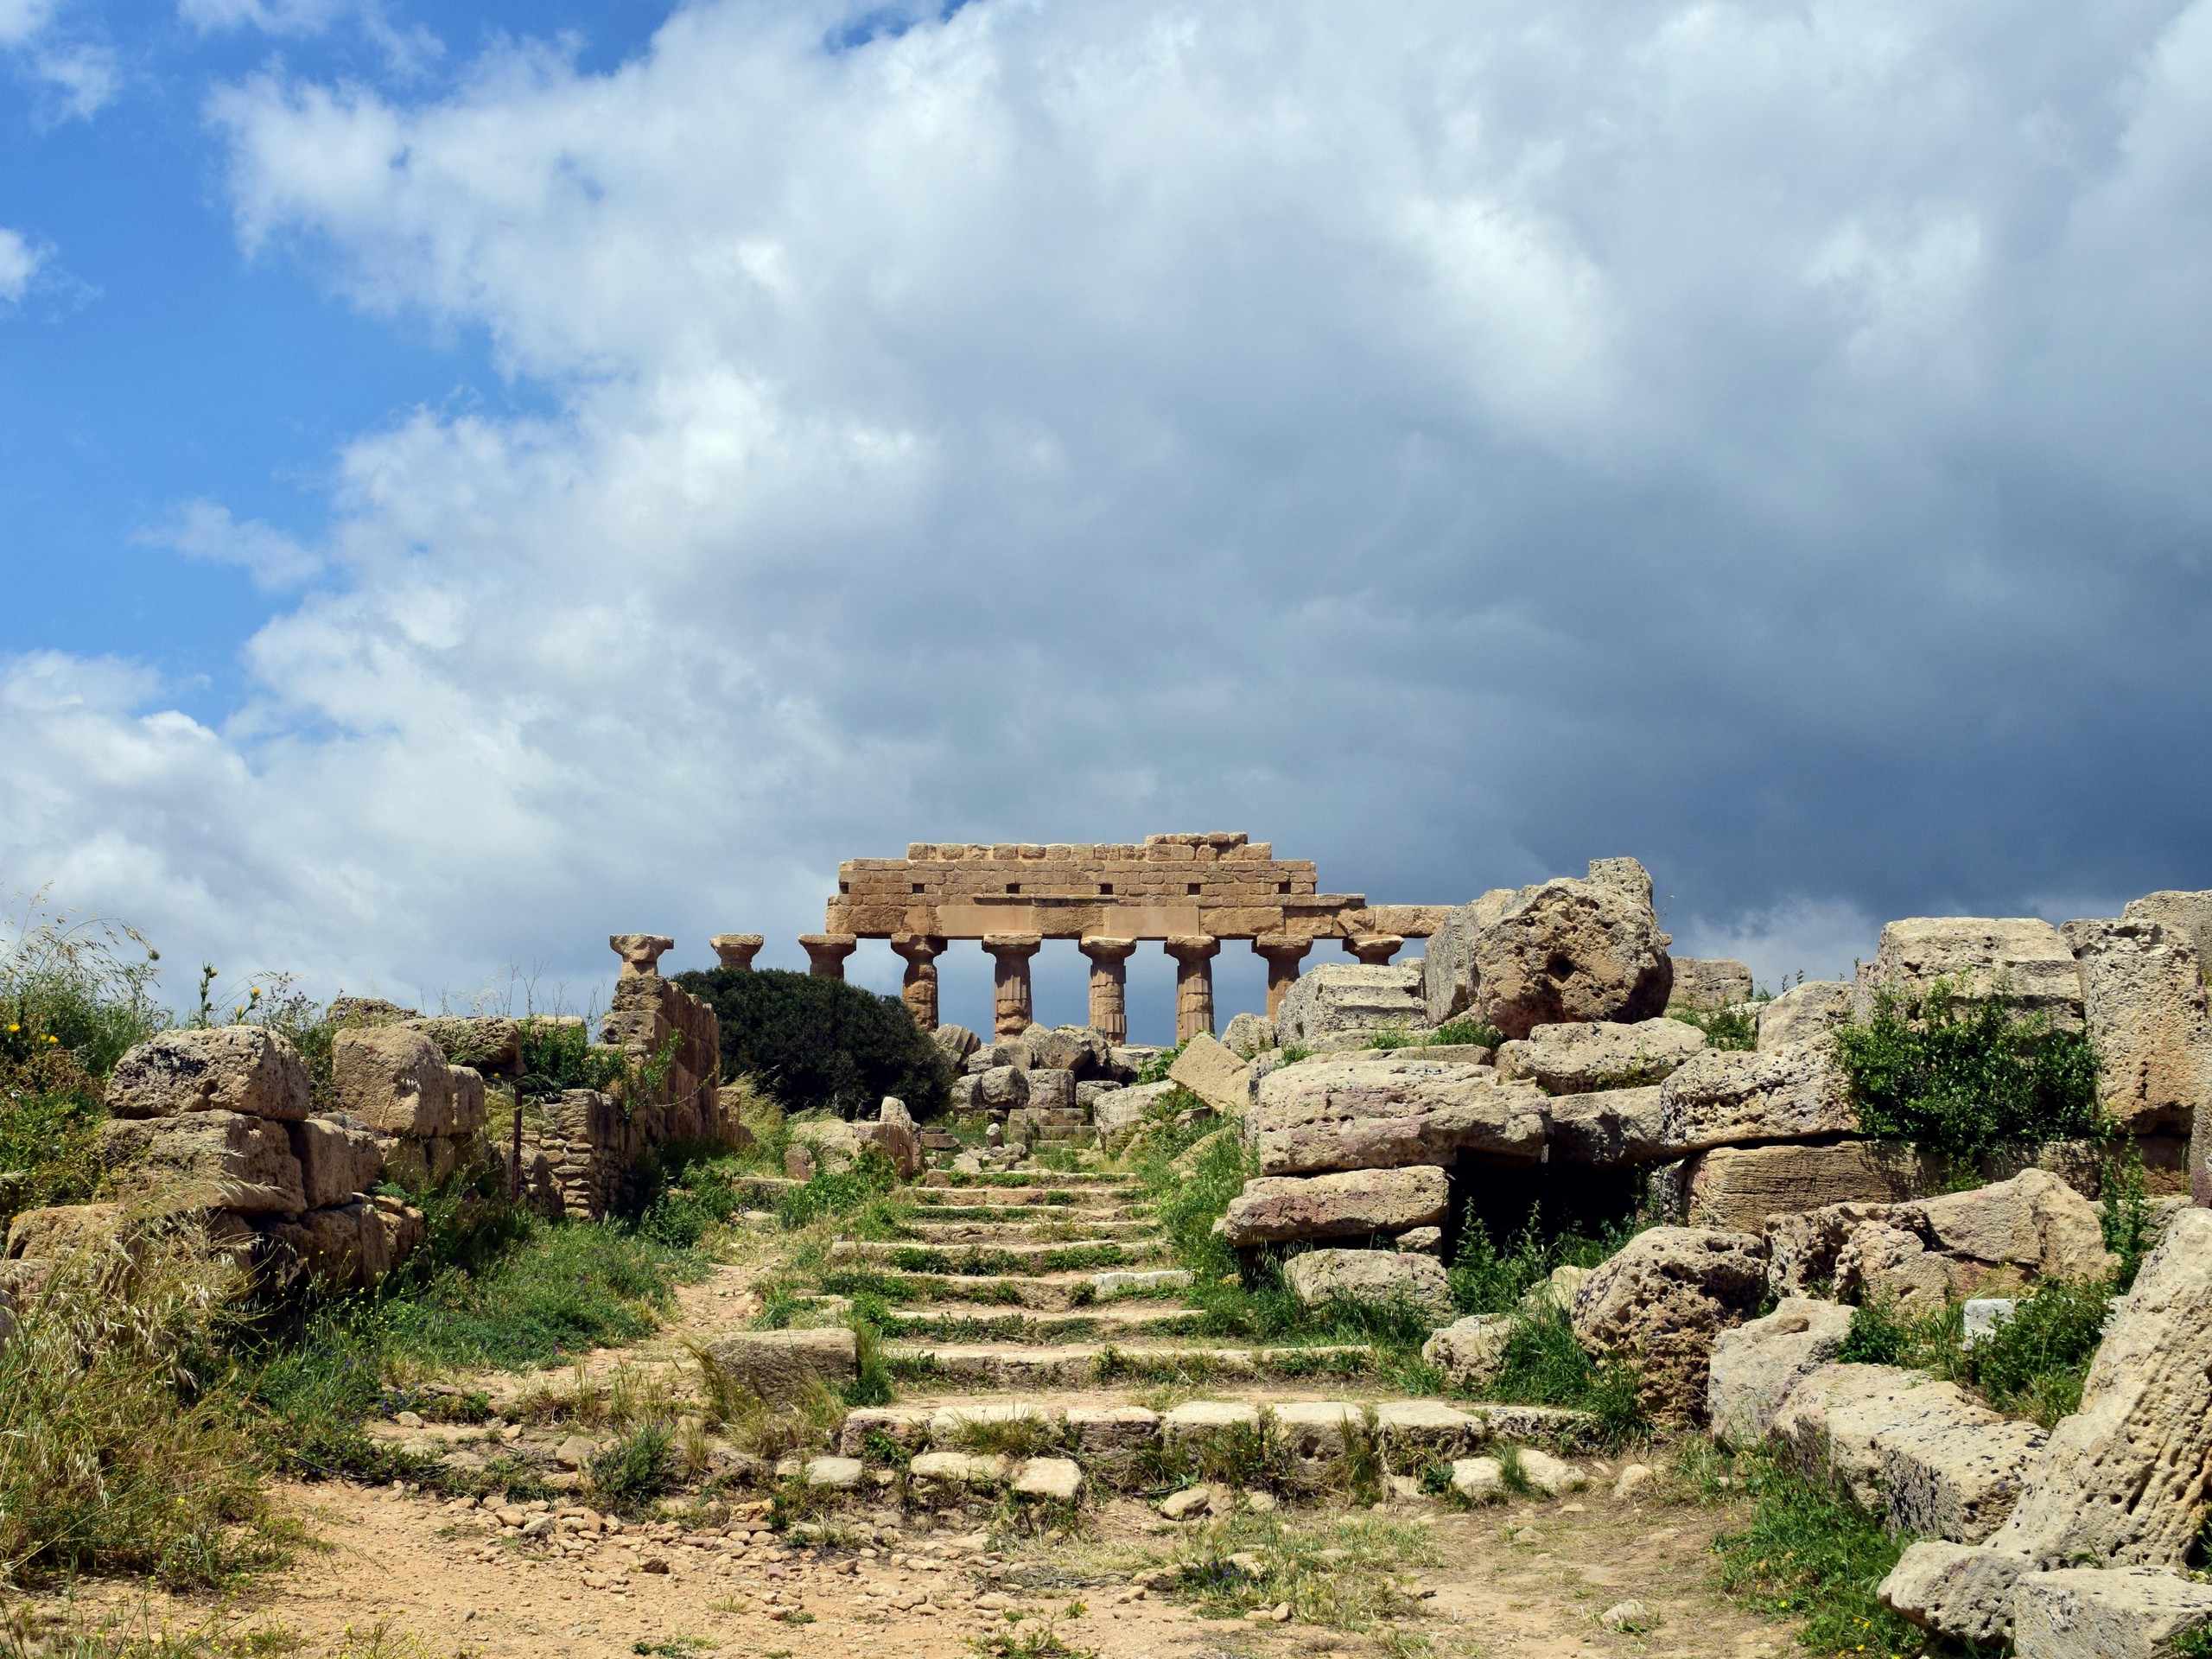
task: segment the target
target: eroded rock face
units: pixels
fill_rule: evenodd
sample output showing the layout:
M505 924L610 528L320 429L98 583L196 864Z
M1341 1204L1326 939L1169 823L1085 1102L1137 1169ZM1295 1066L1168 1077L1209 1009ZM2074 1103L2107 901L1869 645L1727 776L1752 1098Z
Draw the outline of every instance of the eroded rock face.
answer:
M1910 1548L1879 1590L1884 1601L1906 1618L1967 1640L1987 1642L2000 1637L2010 1621L2012 1587L2025 1573L2074 1566L2173 1567L2183 1563L2197 1532L2212 1449L2212 1211L2190 1208L2176 1213L2127 1295L2117 1300L2086 1381L2081 1410L2058 1423L2005 1524L1980 1546L1922 1544Z
M228 1111L197 1110L173 1117L148 1120L113 1120L102 1126L100 1160L122 1184L175 1196L180 1202L249 1214L269 1213L298 1214L307 1209L301 1165L291 1152L285 1123Z
M520 1023L512 1018L440 1015L406 1020L407 1027L419 1031L434 1041L449 1064L474 1068L480 1072L504 1073L513 1070L519 1061Z
M1222 1036L1221 1041L1232 1053L1245 1060L1279 1046L1276 1021L1262 1015L1247 1012L1239 1014L1230 1020Z
M1772 1313L1719 1333L1710 1356L1706 1409L1715 1437L1733 1446L1745 1447L1764 1440L1789 1392L1802 1378L1833 1360L1849 1329L1853 1310L1840 1304L1814 1298L1785 1298Z
M1688 1218L1694 1224L1730 1230L1764 1232L1768 1217L1818 1210L1844 1203L1891 1203L1917 1198L1942 1185L1942 1172L1936 1161L1897 1143L1851 1140L1825 1144L1793 1144L1713 1149L1693 1156L1688 1170Z
M1749 1319L1764 1295L1764 1246L1757 1236L1691 1228L1663 1227L1646 1230L1594 1271L1574 1296L1571 1316L1575 1336L1586 1351L1599 1357L1630 1356L1639 1370L1643 1408L1656 1419L1696 1420L1705 1408L1711 1351L1720 1333Z
M377 1183L385 1156L378 1136L359 1121L342 1115L310 1116L288 1128L289 1147L302 1167L304 1200L309 1210L346 1204L359 1193L365 1193Z
M1224 1218L1226 1240L1235 1248L1297 1240L1392 1234L1445 1221L1449 1184L1442 1168L1421 1166L1391 1169L1369 1169L1308 1177L1255 1177L1228 1207Z
M1311 1060L1264 1075L1244 1122L1265 1175L1454 1163L1463 1154L1477 1154L1502 1161L1533 1163L1541 1154L1545 1135L1544 1099L1532 1086L1502 1087L1491 1068L1419 1058L1420 1051L1401 1051L1387 1058L1352 1061Z
M1754 993L1752 976L1748 964L1732 959L1697 959L1673 957L1674 980L1669 1006L1710 1012L1750 1001Z
M1219 1112L1243 1115L1250 1102L1250 1070L1248 1065L1209 1033L1200 1033L1192 1036L1169 1071L1169 1080L1183 1087Z
M1440 1322L1451 1319L1453 1298L1441 1263L1425 1255L1370 1249L1319 1249L1292 1256L1284 1267L1285 1280L1303 1304L1313 1306L1337 1300L1382 1303L1406 1302L1431 1319Z
M402 1026L340 1030L334 1037L332 1052L334 1079L340 1109L377 1131L413 1138L459 1135L483 1127L480 1077L475 1092L475 1122L463 1122L467 1100L458 1098L454 1071L438 1046L421 1032Z
M1470 1011L1475 1003L1474 940L1482 929L1494 923L1522 889L1499 888L1490 890L1469 904L1452 908L1426 944L1422 988L1427 1024L1435 1026Z
M1141 1126L1155 1101L1173 1090L1176 1085L1166 1081L1114 1090L1098 1096L1091 1103L1092 1119L1102 1147L1110 1153L1118 1153Z
M2125 920L2156 922L2174 934L2189 939L2202 963L2212 963L2212 891L2184 891L2167 890L2154 893L2129 902L2122 910Z
M1813 981L1799 984L1758 1007L1757 1046L1760 1052L1770 1052L1813 1041L1837 1026L1854 1019L1858 1011L1858 989L1853 984L1844 982Z
M1770 1052L1706 1051L1689 1058L1662 1084L1662 1135L1671 1156L1722 1146L1850 1135L1859 1128L1846 1074L1835 1058L1832 1041L1822 1039Z
M1939 979L1948 981L1955 991L1970 997L1999 996L2018 1014L2045 1014L2063 1028L2080 1029L2083 1011L2081 978L2071 950L2051 924L2035 918L1921 918L1889 922L1881 931L1876 960L1861 970L1866 990L1886 989L1908 997L1927 994Z
M1662 1017L1630 1024L1592 1022L1539 1026L1526 1038L1506 1042L1498 1052L1495 1064L1502 1079L1532 1081L1549 1095L1562 1096L1656 1085L1707 1046L1704 1032L1686 1021Z
M1453 1387L1479 1388L1497 1375L1513 1321L1504 1314L1478 1314L1464 1317L1430 1335L1421 1351L1423 1362L1440 1370Z
M1549 1157L1554 1160L1605 1167L1647 1162L1666 1155L1660 1087L1656 1085L1553 1096L1544 1103Z
M2016 1659L2166 1659L2177 1651L2175 1637L2212 1628L2212 1585L2186 1579L2171 1569L2139 1568L2067 1568L2023 1575L2014 1591L2012 1633Z
M957 1062L963 1062L981 1046L981 1039L972 1029L955 1024L944 1024L938 1027L933 1034L935 1042Z
M124 1206L111 1202L47 1207L22 1212L13 1218L7 1230L5 1256L11 1260L59 1260L79 1251L99 1251L116 1238L126 1222Z
M832 1328L736 1333L716 1340L705 1347L705 1357L729 1381L752 1392L772 1407L799 1401L815 1383L834 1389L851 1381L857 1373L856 1342L850 1329Z
M1672 972L1664 938L1649 903L1635 899L1618 884L1590 880L1560 879L1520 892L1472 940L1469 951L1475 1011L1509 1038L1526 1038L1537 1026L1582 1021L1637 1022L1662 1014L1671 989Z
M1281 1043L1312 1050L1389 1029L1411 1029L1424 1024L1425 1007L1421 994L1423 963L1416 962L1404 964L1325 963L1302 975L1284 995L1276 1019Z
M189 1112L224 1111L277 1121L295 1121L307 1116L311 1103L309 1079L297 1052L286 1039L256 1026L166 1031L128 1051L112 1069L105 1101L112 1116L136 1119L166 1118Z
M2080 967L2087 1030L2097 1048L2101 1100L2108 1115L2134 1135L2188 1130L2212 1097L2212 1018L2209 1018L2201 959L2191 939L2154 921L2123 919L2069 921L2061 931Z

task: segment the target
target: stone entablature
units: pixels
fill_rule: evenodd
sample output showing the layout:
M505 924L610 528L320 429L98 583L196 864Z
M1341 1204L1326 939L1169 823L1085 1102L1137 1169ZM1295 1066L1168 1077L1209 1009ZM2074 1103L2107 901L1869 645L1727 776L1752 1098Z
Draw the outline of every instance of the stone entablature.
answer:
M1440 922L1448 906L1368 906L1363 895L1320 893L1313 861L1274 859L1270 843L1251 842L1242 833L1153 835L1141 844L911 844L904 859L850 860L839 866L839 893L828 902L825 937L981 939L988 936L1148 940L1183 938L1356 940L1427 938Z

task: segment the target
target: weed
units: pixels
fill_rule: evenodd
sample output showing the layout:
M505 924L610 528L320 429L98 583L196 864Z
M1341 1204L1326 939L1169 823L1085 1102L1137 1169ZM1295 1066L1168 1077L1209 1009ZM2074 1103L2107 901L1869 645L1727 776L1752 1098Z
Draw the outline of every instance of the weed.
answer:
M1179 1576L1170 1592L1195 1603L1203 1616L1218 1618L1288 1602L1298 1622L1344 1630L1382 1635L1389 1622L1418 1611L1421 1605L1400 1580L1406 1569L1433 1565L1439 1557L1427 1526L1391 1522L1368 1516L1312 1522L1288 1516L1242 1511L1209 1525L1183 1551L1175 1562ZM1257 1575L1230 1562L1230 1555L1255 1556Z
M1562 1266L1593 1268L1619 1251L1639 1229L1623 1223L1605 1228L1592 1236L1572 1226L1553 1236L1544 1231L1540 1208L1532 1207L1521 1232L1502 1250L1471 1203L1465 1215L1458 1253L1448 1275L1458 1310L1463 1313L1509 1313Z
M633 1642L631 1651L637 1656L657 1656L658 1659L694 1659L694 1656L713 1650L718 1644L709 1637L687 1635L677 1635L652 1641L639 1639Z
M1639 1401L1639 1379L1632 1363L1624 1356L1593 1363L1575 1338L1567 1313L1545 1297L1535 1305L1517 1304L1513 1311L1497 1372L1484 1390L1485 1396L1500 1401L1571 1407L1594 1413L1602 1440L1614 1446L1633 1438L1648 1427Z
M588 1466L591 1485L608 1504L619 1513L632 1516L644 1511L671 1484L674 1458L672 1439L667 1429L658 1423L647 1423L608 1447L592 1455Z
M2122 1153L2102 1162L2099 1187L2102 1201L2101 1224L2105 1246L2119 1256L2120 1264L2113 1282L2114 1291L2123 1294L2132 1287L2139 1268L2156 1242L2156 1212L2150 1201L2139 1142L2131 1137L2124 1139Z
M1668 1008L1667 1017L1688 1024L1705 1033L1708 1048L1729 1051L1753 1051L1757 1046L1758 1027L1756 1013L1738 1005L1718 1009Z
M2113 1292L2108 1284L2047 1281L2018 1300L2015 1313L1969 1347L1964 1341L1962 1310L1957 1304L1916 1318L1903 1316L1888 1300L1872 1300L1855 1308L1839 1360L1910 1366L1978 1388L1994 1407L2011 1414L2031 1416L2048 1428L2078 1408L2083 1382L2110 1312Z
M1506 1040L1504 1033L1495 1026L1468 1016L1463 1016L1445 1021L1431 1033L1429 1043L1437 1046L1478 1046L1497 1049Z
M867 1147L849 1169L835 1172L821 1168L806 1184L784 1195L778 1202L777 1213L785 1229L796 1230L822 1220L849 1216L895 1189L899 1183L896 1170L880 1147Z
M1096 1649L1071 1646L1059 1637L1056 1622L1048 1621L1042 1624L1028 1623L996 1628L970 1640L968 1646L984 1659L1096 1659Z
M2101 1135L2107 1128L2097 1099L2098 1058L2087 1034L2057 1028L2048 1016L2016 1014L2000 996L1967 997L1942 980L1922 997L1879 993L1867 1018L1835 1027L1836 1054L1848 1076L1861 1129L1877 1138L1904 1141L1961 1161L2010 1147Z

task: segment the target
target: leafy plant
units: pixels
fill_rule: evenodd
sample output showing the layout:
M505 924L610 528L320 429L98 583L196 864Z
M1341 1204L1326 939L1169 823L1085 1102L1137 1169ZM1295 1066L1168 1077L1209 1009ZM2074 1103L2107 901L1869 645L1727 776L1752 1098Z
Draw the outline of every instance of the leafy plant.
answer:
M952 1063L930 1034L920 1031L903 1002L844 982L780 970L718 969L678 975L675 983L713 1006L720 1022L723 1074L753 1076L791 1110L825 1109L848 1118L872 1110L885 1095L898 1096L918 1119L932 1116L945 1106L952 1079Z
M1440 1046L1475 1045L1496 1049L1506 1040L1504 1033L1497 1027L1471 1016L1460 1016L1446 1021L1433 1031L1429 1039L1431 1044Z
M615 1090L628 1077L631 1068L628 1056L620 1049L591 1044L587 1026L580 1020L531 1016L519 1023L520 1073L516 1081L517 1093L526 1098L556 1096L573 1089L607 1092Z
M2141 1265L2156 1242L2156 1212L2150 1199L2139 1143L2131 1137L2124 1140L2122 1154L2103 1161L2099 1185L2102 1201L2101 1224L2105 1246L2119 1256L2120 1264L2113 1282L2114 1290L2122 1294L2132 1287Z
M1757 1048L1758 1025L1756 1014L1738 1005L1717 1009L1702 1009L1678 1007L1667 1009L1667 1017L1694 1026L1705 1033L1709 1048L1743 1052Z
M2097 1100L2098 1058L2087 1034L2057 1028L2047 1014L2017 1014L2000 996L1967 997L1940 980L1923 996L1879 993L1867 1018L1835 1027L1836 1053L1848 1076L1860 1128L1876 1138L1909 1141L1955 1159L1967 1160L1985 1152L2056 1140L2102 1135L2107 1128Z
M592 1486L616 1511L631 1516L641 1511L669 1487L674 1470L673 1440L666 1427L650 1421L590 1458L588 1466Z
M1179 1041L1173 1046L1159 1051L1140 1066L1136 1081L1139 1085L1167 1081L1169 1071L1186 1046L1185 1041Z

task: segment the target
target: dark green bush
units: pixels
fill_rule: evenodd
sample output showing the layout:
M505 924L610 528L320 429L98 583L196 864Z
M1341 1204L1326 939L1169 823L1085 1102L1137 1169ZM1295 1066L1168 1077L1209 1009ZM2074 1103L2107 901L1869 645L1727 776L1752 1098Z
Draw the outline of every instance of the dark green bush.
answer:
M952 1075L951 1061L930 1034L920 1031L902 1001L836 980L781 970L718 969L678 975L676 983L713 1006L720 1022L723 1074L729 1077L753 1075L790 1110L829 1109L848 1118L872 1114L883 1096L897 1096L918 1119L939 1112L947 1102Z
M592 1456L588 1465L591 1484L609 1506L622 1514L635 1516L670 1487L673 1471L674 1449L670 1431L658 1423L648 1423Z
M1718 1009L1669 1008L1667 1016L1694 1027L1705 1033L1709 1048L1730 1051L1750 1051L1757 1048L1757 1017L1752 1012L1738 1006Z
M2085 1374L2098 1346L2111 1306L2112 1292L2107 1286L2047 1281L2018 1306L2015 1314L1965 1354L1971 1377L1995 1407L2010 1414L2031 1415L2049 1427L2079 1407Z
M1540 1208L1532 1206L1522 1230L1501 1250L1471 1203L1466 1211L1456 1257L1447 1276L1460 1314L1510 1313L1527 1293L1546 1281L1555 1268L1563 1266L1594 1268L1619 1251L1639 1229L1627 1221L1600 1228L1593 1236L1572 1224L1554 1233L1545 1229Z
M2056 1028L2046 1015L2018 1015L1999 997L1966 998L1941 981L1923 997L1881 993L1866 1019L1836 1027L1837 1054L1849 1077L1861 1129L1877 1138L1908 1141L1944 1155L1963 1159L1999 1148L2103 1135L2107 1129L2097 1101L2098 1058L2087 1034Z
M607 1090L625 1077L629 1069L627 1056L620 1050L592 1045L586 1026L539 1018L523 1020L519 1028L520 1074L517 1080L517 1093L530 1097L556 1096L570 1090Z

